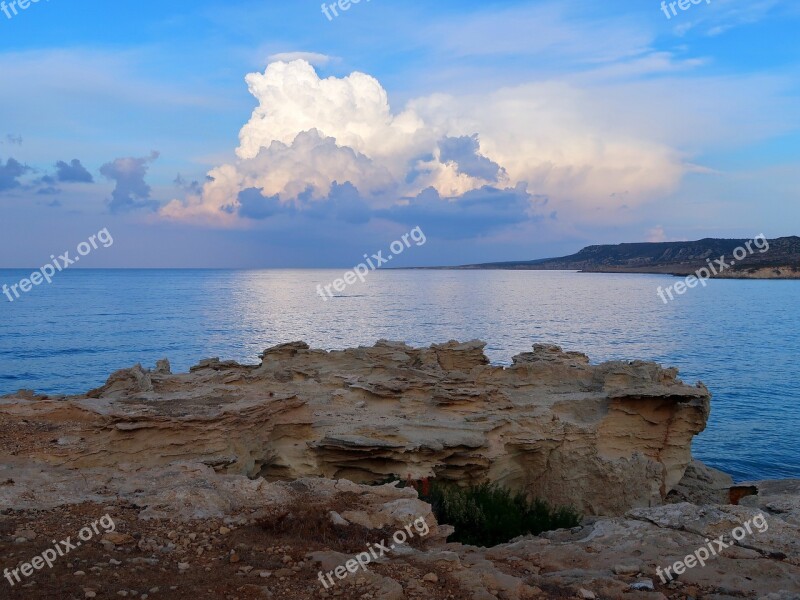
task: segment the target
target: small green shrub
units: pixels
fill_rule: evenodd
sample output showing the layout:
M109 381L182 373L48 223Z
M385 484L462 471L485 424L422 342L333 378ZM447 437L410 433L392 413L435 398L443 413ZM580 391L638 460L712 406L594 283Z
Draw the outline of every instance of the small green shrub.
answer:
M532 534L536 535L549 530L574 527L580 524L582 518L573 508L561 507L553 509L544 501L537 499L529 501L523 492L513 493L495 484L487 483L462 488L454 485L426 481L415 483L407 480L404 484L415 487L421 499L430 504L439 523L451 525L456 529L447 541L480 546L492 546L506 542L520 535Z

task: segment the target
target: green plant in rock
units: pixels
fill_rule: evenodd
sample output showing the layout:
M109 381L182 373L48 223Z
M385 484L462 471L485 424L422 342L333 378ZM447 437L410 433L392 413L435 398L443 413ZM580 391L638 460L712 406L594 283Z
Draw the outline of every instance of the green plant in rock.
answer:
M430 504L439 523L451 525L456 529L447 541L483 546L491 546L506 542L520 535L532 534L536 535L549 530L574 527L580 524L582 518L573 508L567 507L552 508L544 501L538 499L528 500L523 492L514 493L495 484L487 483L465 487L425 480L420 483L413 482L409 479L401 485L414 487L418 491L420 498Z

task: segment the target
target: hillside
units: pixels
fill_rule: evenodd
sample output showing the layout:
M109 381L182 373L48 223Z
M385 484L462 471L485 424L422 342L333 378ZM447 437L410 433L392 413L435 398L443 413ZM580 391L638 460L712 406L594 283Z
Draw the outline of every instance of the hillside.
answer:
M645 243L626 243L615 245L595 245L586 247L577 253L569 256L536 260L478 264L455 267L461 269L545 270L577 270L585 272L652 273L687 275L723 257L729 267L717 276L743 278L800 278L800 237L792 236L768 240L766 245L762 238L757 240L706 238L698 241ZM734 259L734 252L739 248L745 249L746 257L741 260ZM745 246L749 241L752 252L747 252Z

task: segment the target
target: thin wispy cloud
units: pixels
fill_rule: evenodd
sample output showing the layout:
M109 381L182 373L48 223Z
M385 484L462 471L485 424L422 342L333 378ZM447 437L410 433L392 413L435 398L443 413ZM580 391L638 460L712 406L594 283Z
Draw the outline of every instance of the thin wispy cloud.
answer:
M690 14L681 23L677 23L674 30L677 35L684 35L690 31L696 29L700 30L704 35L717 36L737 27L749 25L756 23L770 17L778 16L788 11L798 14L798 8L780 0L751 0L747 2L742 2L738 0L716 0L706 7L704 11L697 11Z
M312 52L306 52L299 51L295 52L283 52L270 55L267 59L267 62L290 62L296 60L303 60L314 66L326 66L331 62L339 59L323 54Z

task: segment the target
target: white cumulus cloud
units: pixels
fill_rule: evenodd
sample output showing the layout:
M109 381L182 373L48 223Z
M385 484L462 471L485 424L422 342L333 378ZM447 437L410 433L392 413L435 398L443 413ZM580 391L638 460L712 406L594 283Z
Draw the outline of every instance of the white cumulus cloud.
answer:
M568 211L574 217L600 209L630 208L673 190L686 170L682 157L668 145L614 127L597 112L595 96L572 83L545 82L485 91L462 97L437 94L412 100L401 111L392 110L387 92L376 78L360 72L322 79L307 60L271 62L264 72L246 75L247 88L259 103L239 133L238 161L212 169L201 193L174 200L160 210L164 218L232 224L239 219L239 193L254 188L288 208L302 212L304 206L327 201L334 183L353 185L370 209L380 210L408 204L427 189L433 188L444 203L458 203L466 194L489 189L515 189L549 199L548 211Z

